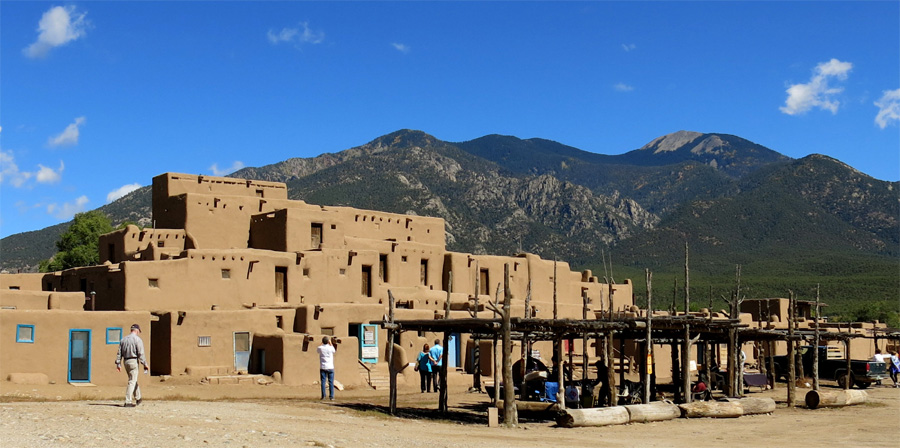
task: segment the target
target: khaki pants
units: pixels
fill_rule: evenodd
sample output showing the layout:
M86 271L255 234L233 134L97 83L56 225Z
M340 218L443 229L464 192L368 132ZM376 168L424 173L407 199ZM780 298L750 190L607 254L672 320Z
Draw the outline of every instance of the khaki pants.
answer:
M127 359L124 364L126 372L128 376L128 384L126 390L125 403L128 404L132 403L132 395L135 401L141 400L141 394L138 382L139 372L140 374L139 364L137 359Z

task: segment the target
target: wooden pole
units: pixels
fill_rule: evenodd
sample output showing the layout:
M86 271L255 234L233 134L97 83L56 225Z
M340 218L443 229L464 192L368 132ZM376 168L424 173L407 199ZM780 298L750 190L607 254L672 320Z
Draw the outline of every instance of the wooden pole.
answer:
M788 380L787 403L788 407L794 407L796 403L795 393L796 383L795 367L796 367L794 333L794 314L795 300L793 291L789 291L788 336L788 352L787 356L788 362Z
M556 350L555 357L557 361L556 369L558 386L557 395L557 403L560 410L566 410L565 399L565 384L563 364L563 344L560 336L555 336L556 344Z
M850 345L851 340L848 336L844 341L845 348L846 366L846 378L843 389L848 391L851 387L852 383Z
M615 365L614 360L613 339L614 333L612 330L608 330L606 337L606 350L607 380L609 387L607 400L609 406L617 406L616 398L617 394L615 375Z
M813 377L813 390L818 391L819 389L819 352L820 338L819 329L820 307L820 297L819 284L817 284L816 291L815 311L814 334L814 346L812 371Z
M504 413L504 425L507 427L514 427L518 425L517 409L515 401L515 397L514 384L512 374L512 367L511 352L512 348L511 331L511 295L509 283L509 264L504 264L504 298L502 319L503 355Z
M588 346L589 348L588 333L582 335L583 339L582 344L583 348L582 363L582 376L583 384L586 384L588 377L589 363L589 359ZM582 319L587 321L587 315L589 310L588 305L588 298L586 290L582 290L583 307L582 314Z
M389 396L389 411L390 415L396 415L397 397L397 372L394 366L394 330L392 325L388 330L387 347L388 352L389 382L390 391ZM389 300L388 323L394 324L394 315L395 299L391 291L388 291Z
M682 391L684 403L690 403L692 398L690 392L691 388L690 359L691 342L690 335L690 324L686 322L684 329L684 339L682 343ZM685 317L689 317L690 307L689 270L689 257L688 244L686 240L685 245L685 260L684 264L685 278L685 284L684 288L685 298L684 302L685 312Z
M500 353L498 333L495 332L493 339L493 371L494 395L492 401L492 407L498 407L500 390Z
M554 259L553 272L553 318L555 321L558 317L557 291L557 263Z
M481 392L481 372L480 343L480 339L474 339L473 356L473 385L472 387L474 391ZM479 308L480 280L480 270L478 261L476 261L475 278L475 293L474 300L475 312L473 317L477 317Z
M728 380L727 378L728 387L726 393L728 396L735 397L737 396L736 387L736 369L737 363L735 359L739 356L735 351L736 343L736 329L732 328L728 329L727 362L727 372Z
M531 345L527 331L523 336L521 343L521 356L522 364L520 370L520 378L522 378L522 382L519 389L524 393L525 390L524 385L525 383L524 378L527 371L527 365L530 358L530 347ZM528 280L524 311L524 318L528 319L531 317L530 313L531 291L531 280Z
M440 373L439 406L439 412L444 413L448 412L448 389L447 384L448 364L449 364L447 355L450 336L450 332L446 330L443 334L443 351L439 375ZM453 274L452 270L449 274L447 294L445 304L444 320L448 320L450 316L450 308L453 280Z
M650 377L652 370L652 363L648 362L652 357L652 316L653 312L652 303L652 272L645 268L647 295L647 315L645 351L643 363L645 367L644 370L643 382L644 392L642 402L647 405L650 401L650 396L651 390Z

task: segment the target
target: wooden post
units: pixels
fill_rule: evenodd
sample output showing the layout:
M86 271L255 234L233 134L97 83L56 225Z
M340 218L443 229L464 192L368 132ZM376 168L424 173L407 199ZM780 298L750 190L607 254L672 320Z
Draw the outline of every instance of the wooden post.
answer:
M788 351L787 355L788 365L788 380L787 403L788 407L795 407L795 399L796 377L795 373L796 361L795 357L794 324L794 313L795 301L793 291L789 291L788 335Z
M684 339L682 343L682 385L683 403L691 403L691 394L690 353L691 348L690 329L690 325L686 320L684 330ZM684 304L685 308L685 318L688 318L690 311L689 267L688 244L686 240L685 245L685 261L684 265L685 277L685 284L684 288L685 298Z
M680 394L681 382L681 365L679 359L679 352L677 343L675 339L671 339L669 343L671 355L672 373L672 383L674 391L674 398L676 401L680 401L681 393Z
M819 329L820 305L819 284L817 284L816 292L815 311L814 334L814 346L812 371L813 377L813 390L818 391L819 389L819 350L820 340Z
M498 407L500 390L500 364L499 341L498 334L495 332L493 339L493 370L494 396L492 400L492 407Z
M844 341L846 362L846 372L847 370L846 379L844 382L844 390L850 390L852 383L850 345L849 331L848 336Z
M556 343L556 350L555 357L557 360L557 365L556 367L558 387L557 396L557 403L560 410L566 410L565 399L565 386L563 362L563 348L562 339L559 335L555 337Z
M522 364L520 370L520 378L522 378L522 382L520 385L520 389L524 394L525 389L524 386L525 382L524 378L527 371L527 366L530 355L530 343L527 331L523 336L521 343L521 356ZM524 311L524 318L530 318L531 286L531 280L528 281Z
M775 373L775 366L774 361L776 345L776 341L769 341L767 347L767 351L769 366L769 371L771 374L771 387L773 390L776 388Z
M390 290L388 292L389 300L388 323L392 325L388 328L387 348L388 352L389 382L389 411L390 415L396 415L397 395L397 372L394 366L394 328L393 330L395 298Z
M588 334L584 332L583 336L582 375L583 384L585 384L588 378L589 362L588 346L589 348ZM588 305L588 298L586 290L582 290L583 307L582 320L587 320L587 315L589 310Z
M731 397L737 397L736 386L736 369L737 363L736 358L740 357L736 352L736 328L729 328L728 333L727 358L727 380L728 386L726 394Z
M642 402L647 405L650 401L651 386L650 381L650 377L652 369L652 364L648 363L648 360L652 359L652 315L653 311L652 304L652 274L649 269L645 269L647 296L647 315L645 351L642 363L644 367L643 384L644 390Z
M448 412L448 392L447 383L448 365L447 354L450 335L450 331L444 331L443 336L443 352L439 374L440 376L439 381L440 385L439 394L439 412L444 413ZM449 274L447 294L445 304L444 320L448 320L450 315L450 308L453 279L453 274L452 270Z
M608 396L608 406L617 406L617 393L615 375L615 365L614 360L613 339L614 333L611 328L606 335L606 353L607 375L607 381L609 385Z
M480 345L480 339L474 339L473 356L473 384L472 388L474 391L481 392L481 372ZM480 286L480 270L478 261L476 261L475 278L475 295L474 300L475 312L473 317L478 318Z
M558 317L557 292L557 263L554 259L553 272L553 318L555 321Z
M518 425L517 409L515 399L514 383L512 376L512 369L511 352L512 348L511 331L511 294L509 284L509 264L504 264L504 298L502 318L503 356L504 410L504 425L507 427L513 427Z

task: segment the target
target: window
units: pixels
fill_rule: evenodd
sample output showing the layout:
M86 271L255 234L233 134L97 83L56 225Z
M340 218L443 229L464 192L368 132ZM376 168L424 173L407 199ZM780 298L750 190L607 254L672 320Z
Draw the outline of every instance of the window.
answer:
M230 269L222 269L221 272L221 278L224 279L230 279Z
M322 334L324 335L333 336L334 334L334 327L323 327L325 328L321 328Z
M303 268L302 272L303 276L308 278L310 274L310 269L308 268Z
M320 223L311 223L311 248L316 249L320 248L323 241L323 225Z
M364 265L361 270L361 294L366 297L371 297L372 295L371 278L372 280L372 266Z
M211 336L199 336L198 339L198 347L210 347L211 345Z
M20 287L18 286L9 286L9 290L20 290Z
M420 270L420 280L422 285L427 285L428 283L428 260L424 259L422 261L421 259Z
M479 294L484 295L489 295L490 293L489 270L482 268L479 273L479 290L480 288Z
M148 279L148 286L151 288L159 288L158 281L158 279L153 278L149 278L151 279Z
M386 283L388 282L388 268L387 255L381 254L379 257L379 275L381 282Z
M23 343L34 343L34 325L17 324L16 338L16 342Z
M122 328L116 327L107 327L106 330L106 344L116 344L120 343L122 336Z
M165 241L160 240L160 241L157 242L157 247L161 248L164 247L165 247Z
M275 267L275 287L276 297L280 299L283 303L288 301L288 298L287 267Z

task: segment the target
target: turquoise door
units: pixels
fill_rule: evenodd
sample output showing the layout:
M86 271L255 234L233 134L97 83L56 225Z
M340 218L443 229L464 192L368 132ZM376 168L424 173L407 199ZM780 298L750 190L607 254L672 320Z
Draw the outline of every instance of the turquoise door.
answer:
M361 324L359 327L358 339L359 337L359 359L364 362L373 363L377 363L379 358L378 339L378 326L370 324Z
M73 383L82 382L90 382L91 352L91 330L87 329L70 329L69 335L68 381Z

